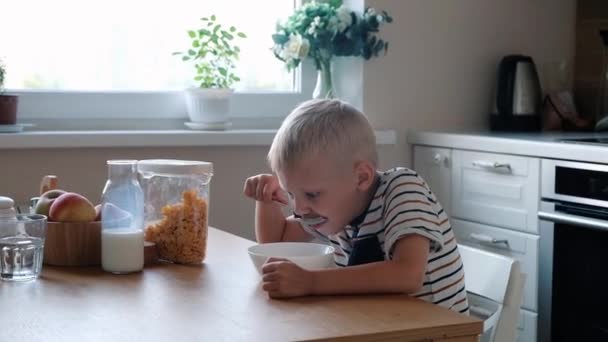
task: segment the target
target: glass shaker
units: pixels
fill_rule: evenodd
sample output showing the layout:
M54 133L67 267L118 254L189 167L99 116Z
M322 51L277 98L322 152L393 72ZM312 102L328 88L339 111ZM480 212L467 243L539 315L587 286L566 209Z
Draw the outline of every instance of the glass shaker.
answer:
M142 271L144 263L144 237L143 226L144 204L143 192L138 181L136 169L137 160L108 160L108 179L103 190L102 197L101 219L102 229L101 237L102 257L102 268L106 271L118 274Z
M0 196L0 279L11 281L22 281L35 280L40 274L42 269L44 250L43 252L46 233L46 217L42 215L37 215L17 214L14 208L14 202L11 198Z
M205 261L208 227L209 188L211 179L213 175L213 163L201 161L175 160L142 160L137 163L145 199L145 240L156 243L159 259L171 262L185 264L199 264Z

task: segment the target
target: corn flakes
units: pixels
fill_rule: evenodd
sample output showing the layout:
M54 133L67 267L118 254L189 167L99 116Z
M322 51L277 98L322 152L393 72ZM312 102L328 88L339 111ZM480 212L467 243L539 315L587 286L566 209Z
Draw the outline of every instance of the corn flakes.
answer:
M200 263L205 259L208 227L208 220L207 215L208 206L207 201L203 198L198 196L196 190L187 190L182 193L183 201L175 204L163 206L162 210L163 218L159 222L147 226L145 233L145 240L156 243L160 259L186 264Z

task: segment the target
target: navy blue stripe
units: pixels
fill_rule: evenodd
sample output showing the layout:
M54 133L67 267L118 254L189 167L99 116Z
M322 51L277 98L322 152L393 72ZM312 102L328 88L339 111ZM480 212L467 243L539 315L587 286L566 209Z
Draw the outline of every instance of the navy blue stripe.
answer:
M459 268L454 271L435 280L434 281L426 282L423 283L423 286L430 285L434 284L438 282L448 278L454 275L462 270L463 265L461 264Z
M366 216L376 211L377 211L382 208L382 205L379 205L373 209L371 209L366 212ZM361 225L365 223L365 219L362 224Z
M449 228L443 232L442 231L442 235L445 235L452 231L452 227L450 225Z
M330 242L336 245L340 246L339 242L335 240L329 239Z
M386 205L386 208L390 207L390 206L394 200L398 198L400 196L408 194L418 194L424 196L430 202L436 205L436 201L423 192L421 191L411 190L407 190L398 193L392 197Z
M444 211L444 210L442 207L437 214L438 216L442 214Z
M384 198L389 191L388 190L393 183L395 181L400 178L405 177L411 177L418 178L418 174L414 173L412 174L401 174L391 179L386 187L383 192L383 196Z
M434 302L434 304L439 304L447 300L451 299L465 290L465 289L464 285L463 287L458 290L458 291L453 294L438 301Z
M406 228L411 229L418 229L423 230L430 233L434 235L439 233L440 232L436 230L438 229L431 229L424 226L409 226ZM387 240L389 240L388 236L387 235ZM436 237L437 239L437 236Z
M336 261L334 262L337 266L344 267L347 265L343 264L340 263Z
M469 310L469 306L467 305L468 306L464 309L459 311L459 313L464 313L468 311Z
M431 259L427 262L429 263L433 262L442 258L446 256L447 256L452 253L458 248L457 245L453 247L454 248L441 255Z
M395 220L401 215L403 214L416 212L428 214L434 218L438 219L438 218L434 212L421 209L410 209L406 210L400 211L394 215L392 219L385 223L385 227L390 227Z

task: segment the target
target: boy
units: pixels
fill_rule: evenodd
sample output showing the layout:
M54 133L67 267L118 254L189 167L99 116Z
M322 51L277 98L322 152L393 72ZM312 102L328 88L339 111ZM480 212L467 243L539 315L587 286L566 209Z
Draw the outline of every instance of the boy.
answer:
M247 178L243 194L256 200L255 227L258 243L286 241L310 241L312 237L323 239L335 248L334 258L337 268L313 271L305 270L286 260L269 260L263 267L263 288L273 299L311 295L369 293L406 293L462 313L468 312L463 270L455 239L447 216L425 182L412 169L396 168L383 172L377 171L377 157L375 135L365 116L355 108L338 100L311 100L300 105L286 118L276 135L268 154L269 162L274 175L265 174ZM282 205L292 205L293 215L285 218L282 211Z

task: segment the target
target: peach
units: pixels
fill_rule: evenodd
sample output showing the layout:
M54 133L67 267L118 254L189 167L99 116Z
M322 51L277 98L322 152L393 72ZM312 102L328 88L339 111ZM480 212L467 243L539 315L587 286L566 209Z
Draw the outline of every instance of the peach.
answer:
M34 210L36 214L44 215L49 217L50 208L52 204L57 198L66 193L66 191L58 189L53 189L55 190L50 190L43 193L40 197L38 201Z
M85 197L77 193L67 192L55 199L50 208L49 213L49 218L51 221L66 222L89 222L94 221L96 214L93 204Z

